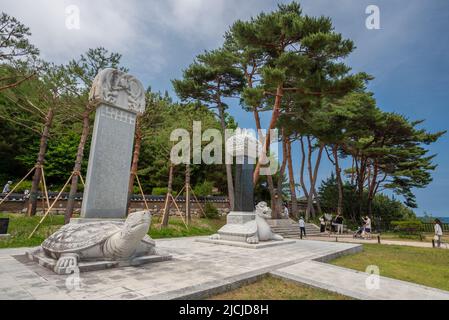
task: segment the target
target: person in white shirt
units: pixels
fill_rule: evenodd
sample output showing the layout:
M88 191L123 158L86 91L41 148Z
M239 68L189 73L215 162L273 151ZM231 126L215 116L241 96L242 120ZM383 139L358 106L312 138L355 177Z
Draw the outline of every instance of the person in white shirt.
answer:
M364 223L364 233L368 235L368 237L371 237L371 218L370 220L369 216L367 216L363 219Z
M289 210L287 204L284 204L284 216L287 220L289 217Z
M320 224L320 231L321 233L325 232L325 222L326 224L324 216L319 218Z
M8 193L10 192L10 188L13 182L12 181L8 181L7 184L6 183L3 189L2 193Z
M437 219L435 219L434 223L435 237L436 241L437 239L437 244L440 249L441 246L441 239L443 235L442 227L441 226L441 222Z
M303 237L303 233L305 238L306 236L305 222L303 218L303 217L300 217L299 222L300 234L300 238L302 239Z

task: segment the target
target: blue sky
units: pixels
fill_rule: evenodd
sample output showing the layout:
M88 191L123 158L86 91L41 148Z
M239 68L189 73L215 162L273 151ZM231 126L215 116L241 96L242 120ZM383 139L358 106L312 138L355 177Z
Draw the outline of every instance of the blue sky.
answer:
M101 46L123 54L123 62L146 86L151 85L153 89L172 92L171 79L178 78L195 56L207 49L214 49L222 44L222 36L230 24L237 19L247 19L261 12L275 9L277 3L286 1L256 0L196 0L138 1L100 0L96 1L66 0L0 0L2 10L18 18L32 29L32 42L41 49L42 56L47 60L62 63L78 56L89 48ZM411 119L426 119L424 126L431 131L446 130L449 114L449 0L302 0L301 3L306 14L330 16L333 20L336 30L354 41L357 48L346 62L356 71L365 71L376 77L368 87L374 92L380 107L385 110L405 114ZM431 185L423 190L416 190L418 205L417 214L428 212L435 216L449 216L449 138L446 134L437 144L431 146L431 152L439 154L435 160L439 165ZM380 30L368 30L365 26L365 8L372 3L380 8ZM78 5L80 14L80 30L70 30L65 27L66 14L65 10L68 5ZM244 112L233 102L230 111L242 127L253 127L253 116ZM320 178L326 178L333 169L326 160L320 171ZM297 147L294 151L294 163L299 164ZM264 125L268 124L270 113L263 116Z

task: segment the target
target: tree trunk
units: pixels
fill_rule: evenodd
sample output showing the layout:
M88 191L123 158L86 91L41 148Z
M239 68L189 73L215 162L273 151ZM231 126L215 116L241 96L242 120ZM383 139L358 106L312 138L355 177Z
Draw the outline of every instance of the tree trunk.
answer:
M174 166L172 162L170 160L169 169L169 178L168 182L167 193L165 203L164 213L162 221L162 226L164 227L168 227L169 218L170 214L171 206L171 198L173 190L173 176Z
M372 203L374 199L375 195L376 187L377 183L378 169L378 165L376 160L373 165L373 175L371 183L369 186L368 201L368 215L371 216L372 216Z
M283 92L283 86L281 83L277 88L275 102L271 119L268 132L267 132L263 146L263 152L262 156L257 163L254 171L254 175L253 180L255 186L258 181L260 173L261 162L265 162L266 158L267 152L269 148L271 138L270 135L270 130L275 128L278 119L280 115L280 109L282 100Z
M300 184L303 191L304 195L308 202L309 197L309 193L306 186L304 177L305 169L305 163L306 157L303 138L301 135L300 141L302 158L301 157L300 177ZM315 215L314 207L312 206L311 211L313 216L314 215Z
M304 175L305 169L305 161L306 157L305 152L303 137L301 136L300 140L301 150L301 156L300 175L300 184L303 191L305 197L308 199L308 192L305 183Z
M291 141L287 139L287 158L288 164L289 182L291 198L291 204L292 216L297 217L298 215L298 208L295 183L293 166L292 162L291 145Z
M357 185L358 189L359 205L359 216L363 215L362 214L363 206L364 185L367 167L366 159L362 156L361 155L360 164L358 165L356 160L356 164L358 169L357 172Z
M272 215L274 219L281 219L282 217L282 184L287 162L287 152L286 141L285 137L282 137L283 151L283 159L279 173L277 184L276 192L277 196L277 198L275 194L275 198L274 205L272 203Z
M307 199L306 219L308 220L310 217L310 213L312 213L312 216L315 216L315 213L311 211L314 210L313 200L314 196L313 182L312 161L312 156L313 152L312 147L310 136L307 136L307 140L308 144L307 146L308 150L307 161L307 167L309 178L310 185L308 194Z
M318 171L320 164L324 147L325 146L321 145L320 146L316 161L314 171L311 177L311 184L309 193L308 204L306 214L306 219L309 219L311 211L313 207L313 195L317 196L316 195L316 191L315 186L318 174ZM315 217L315 215L312 216Z
M317 210L318 215L322 215L323 212L321 207L320 200L318 194L316 190L316 181L315 179L315 183L313 191L314 193L314 198L316 202ZM312 214L314 218L316 215L313 211Z
M334 163L335 163L336 173L337 183L338 193L337 214L342 216L343 212L343 185L341 175L341 169L339 164L338 153L338 145L335 145L333 148Z
M30 199L28 208L27 213L28 216L34 216L36 213L38 192L39 184L41 180L42 170L41 170L44 163L46 150L47 150L48 141L50 128L51 128L54 116L54 112L53 108L50 108L46 116L43 132L41 136L39 153L38 154L36 165L36 169L33 176L32 185L30 192Z
M128 194L127 212L129 213L130 208L131 198L133 194L134 184L138 168L138 164L140 153L142 136L141 125L141 120L140 116L136 116L136 124L135 139L133 157L132 161L130 177L129 179Z
M190 164L186 164L185 177L185 187L186 193L185 200L186 210L187 224L190 225L191 223L191 217L190 198Z
M271 203L272 208L276 205L275 202L275 189L272 177L272 175L270 174L266 176L267 178L267 182L269 193L270 193ZM257 107L253 107L253 112L255 120L256 126L257 131L258 129L259 139L262 144L265 138L262 133L261 128L261 124L259 114L257 110Z
M228 197L231 210L235 209L234 208L234 189L232 171L232 164L225 164L226 170L227 183L228 193ZM225 119L224 108L220 103L218 106L219 112L220 122L223 134L225 134L226 126Z
M87 140L89 133L89 118L90 110L87 106L83 114L83 127L77 152L75 164L72 172L81 172L82 163L84 155L84 151ZM77 190L79 177L78 174L73 174L69 194L67 205L66 207L64 223L66 224L69 223L74 211L75 197Z

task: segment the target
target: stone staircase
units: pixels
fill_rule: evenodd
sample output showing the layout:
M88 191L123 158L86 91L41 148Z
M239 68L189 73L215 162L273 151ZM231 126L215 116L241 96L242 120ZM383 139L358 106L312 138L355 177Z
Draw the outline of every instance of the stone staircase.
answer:
M285 238L300 238L300 232L298 223L291 219L266 219L271 228L274 233L281 235ZM319 227L314 224L306 223L306 236L315 236L320 235L320 231Z

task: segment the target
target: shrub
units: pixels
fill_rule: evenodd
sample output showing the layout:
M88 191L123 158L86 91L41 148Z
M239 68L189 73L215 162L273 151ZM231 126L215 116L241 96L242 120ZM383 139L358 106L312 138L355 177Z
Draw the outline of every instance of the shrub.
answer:
M24 180L14 191L14 193L22 193L26 190L31 190L32 182L31 180ZM12 188L16 186L17 182L19 182L20 181L15 181L11 187L11 191L12 189Z
M168 191L168 188L166 187L154 187L152 190L152 195L157 196L159 196L166 195Z
M407 234L415 234L419 233L422 229L422 222L419 220L406 220L402 221L392 221L391 223L391 227L392 225L394 231Z
M207 219L218 219L220 216L218 209L211 203L207 201L203 209L205 213Z
M205 196L212 195L213 187L213 183L208 181L205 181L200 184L195 185L194 189L193 190L196 196Z

